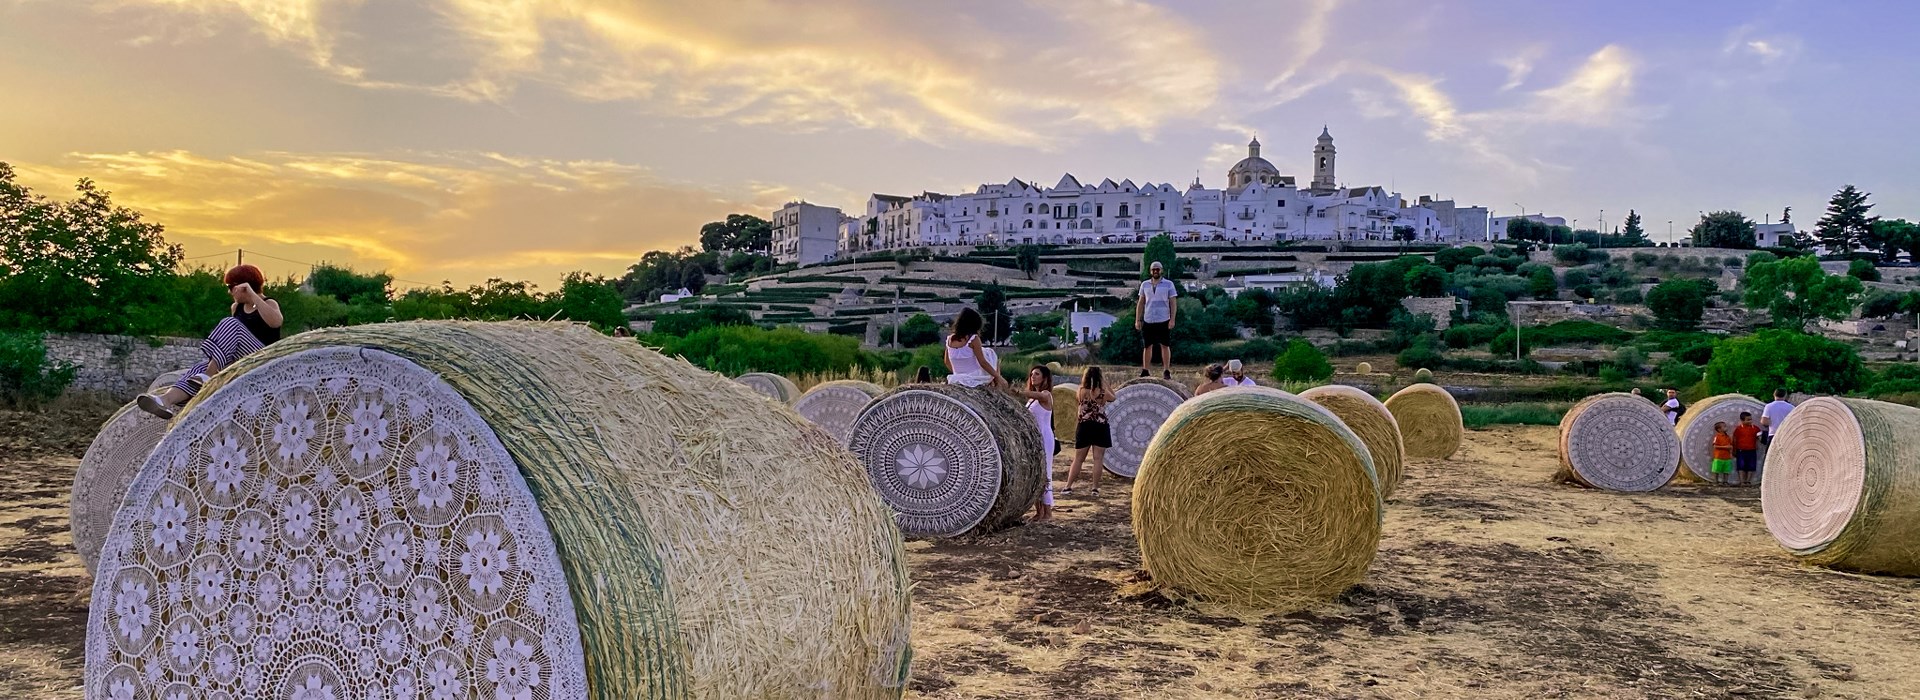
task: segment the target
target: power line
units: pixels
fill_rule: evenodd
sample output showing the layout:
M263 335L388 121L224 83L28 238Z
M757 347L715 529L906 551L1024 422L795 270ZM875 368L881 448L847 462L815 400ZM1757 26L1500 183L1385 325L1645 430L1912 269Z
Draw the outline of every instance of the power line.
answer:
M319 266L319 264L304 261L300 261L262 253L256 250L251 252L255 256L288 263L307 266L310 270ZM216 257L237 256L245 249L236 249L215 254L183 258L183 260L195 260ZM425 287L437 287L435 284L411 280L402 279L395 277L390 277L393 281Z

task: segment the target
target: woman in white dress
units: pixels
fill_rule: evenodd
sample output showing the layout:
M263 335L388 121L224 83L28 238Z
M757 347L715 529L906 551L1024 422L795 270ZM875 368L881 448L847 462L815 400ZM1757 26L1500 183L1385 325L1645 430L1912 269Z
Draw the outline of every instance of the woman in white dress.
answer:
M967 307L955 319L952 331L946 341L945 364L949 372L948 383L972 387L1003 386L1005 381L998 372L997 359L991 350L983 346L978 335L984 324L983 319L976 310Z
M1053 432L1053 398L1051 370L1044 365L1035 365L1030 369L1024 390L1016 392L1027 398L1027 408L1037 424L1042 439L1043 455L1043 468L1046 475L1046 487L1031 520L1037 522L1051 519L1054 503L1054 495L1052 485L1052 462L1058 447Z

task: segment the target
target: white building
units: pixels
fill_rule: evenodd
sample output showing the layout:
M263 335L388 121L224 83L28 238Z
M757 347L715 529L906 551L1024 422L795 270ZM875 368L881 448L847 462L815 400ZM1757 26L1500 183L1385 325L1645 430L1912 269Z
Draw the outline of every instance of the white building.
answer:
M841 225L848 218L837 208L817 205L802 201L789 202L774 213L771 219L771 252L778 263L808 265L832 259L838 254Z
M1104 330L1117 321L1115 316L1103 312L1091 311L1075 311L1070 314L1069 321L1072 335L1076 344L1084 344L1098 341Z
M1755 225L1756 246L1761 247L1772 247L1782 245L1782 239L1790 239L1797 235L1793 225L1789 223L1764 223Z

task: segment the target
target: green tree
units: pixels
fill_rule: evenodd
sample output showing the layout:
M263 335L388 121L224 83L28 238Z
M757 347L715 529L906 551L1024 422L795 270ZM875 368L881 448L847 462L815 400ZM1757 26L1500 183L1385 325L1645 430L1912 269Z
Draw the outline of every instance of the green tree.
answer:
M43 335L34 332L0 331L0 406L13 409L32 408L61 395L74 379L78 369L71 364L48 360Z
M704 328L715 326L742 326L753 325L751 315L742 309L710 306L689 312L662 314L653 318L652 334L684 337Z
M1815 234L1816 239L1831 252L1848 255L1858 248L1871 245L1872 219L1868 214L1873 205L1867 202L1868 194L1860 191L1853 185L1847 184L1830 199L1826 214L1816 223Z
M685 289L694 294L698 294L706 287L706 279L705 272L701 265L696 262L690 261L682 267L680 278L680 287Z
M1173 241L1169 235L1162 233L1150 238L1145 246L1142 258L1141 278L1146 280L1151 263L1160 262L1163 266L1163 272L1166 278L1172 279L1179 273L1179 264Z
M1542 300L1551 300L1557 298L1559 289L1558 282L1551 268L1543 266L1533 270L1529 276L1529 292L1534 298Z
M614 328L628 325L628 320L624 312L625 303L622 297L609 281L598 275L577 271L568 274L563 280L557 305L560 318L587 323L600 330L610 332Z
M1739 393L1757 397L1770 396L1774 389L1824 394L1842 394L1859 389L1868 378L1858 354L1852 345L1790 330L1763 329L1752 335L1727 339L1718 344L1707 366L1706 377L1714 393Z
M1310 343L1296 338L1289 343L1285 351L1276 359L1272 375L1278 381L1304 381L1321 380L1331 377L1334 369L1324 354Z
M389 287L394 279L384 272L365 274L357 273L349 267L327 263L322 263L313 267L307 278L307 285L314 294L332 297L343 303L354 303L358 300L375 299L383 303L389 300Z
M764 251L771 247L771 226L768 221L749 214L730 214L723 220L704 224L700 231L700 242L703 251L715 252L722 251Z
M1454 272L1463 265L1470 265L1476 257L1487 254L1484 249L1476 246L1461 246L1441 249L1434 254L1433 263L1448 272Z
M939 342L943 333L941 325L930 316L924 313L917 313L898 326L898 340L900 347L913 348ZM882 340L893 340L889 337Z
M1863 293L1863 282L1851 276L1827 274L1820 266L1818 261L1810 257L1797 257L1750 266L1746 276L1744 301L1748 307L1769 310L1776 328L1802 332L1808 323L1821 318L1840 320L1850 314Z
M1753 249L1756 245L1755 223L1739 212L1727 210L1707 213L1690 231L1694 247Z
M997 343L1007 339L1010 335L1013 322L1012 315L1006 311L1006 293L998 283L988 285L976 298L976 308L986 322L982 335L987 343Z
M1040 268L1040 250L1037 245L1025 244L1016 247L1014 251L1016 264L1021 271L1026 274L1029 279L1033 279Z
M144 220L138 212L112 204L109 194L85 178L77 181L74 200L52 202L16 182L12 166L0 161L0 326L36 330L110 333L203 332L208 329L157 329L137 310L165 293L183 256L179 246L166 242L161 225Z
M1404 277L1407 290L1410 295L1417 297L1428 298L1444 296L1448 279L1446 274L1440 267L1433 265L1421 265L1407 271Z
M1623 235L1628 241L1630 246L1646 245L1649 241L1642 226L1642 220L1635 210L1630 210L1625 220Z
M1865 259L1855 259L1850 261L1847 274L1864 282L1880 282L1881 276L1873 261Z
M1890 262L1896 259L1899 253L1906 253L1909 261L1920 262L1920 225L1903 219L1875 219L1871 226L1872 238L1880 244L1883 255L1882 259Z
M1410 345L1396 356L1396 361L1401 367L1417 369L1421 368L1432 369L1439 366L1444 362L1443 343L1432 334L1417 337Z
M1705 294L1696 281L1684 279L1668 279L1652 287L1645 295L1646 304L1655 316L1656 325L1664 330L1685 331L1697 330L1703 317Z

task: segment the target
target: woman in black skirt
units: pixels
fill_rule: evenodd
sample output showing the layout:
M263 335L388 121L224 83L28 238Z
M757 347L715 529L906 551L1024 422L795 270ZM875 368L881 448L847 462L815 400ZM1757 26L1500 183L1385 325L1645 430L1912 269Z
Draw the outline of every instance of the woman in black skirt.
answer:
M1083 372L1077 396L1078 421L1075 436L1075 453L1069 469L1066 487L1062 491L1063 495L1070 494L1082 464L1091 452L1092 494L1098 496L1105 449L1111 447L1111 433L1104 407L1115 399L1113 392L1104 385L1100 368L1092 365ZM1055 407L1061 411L1065 407Z

